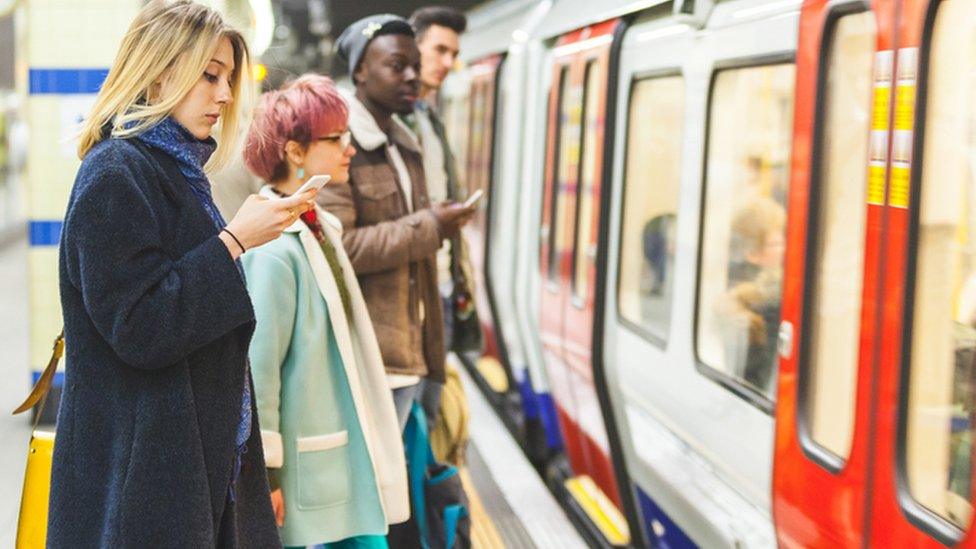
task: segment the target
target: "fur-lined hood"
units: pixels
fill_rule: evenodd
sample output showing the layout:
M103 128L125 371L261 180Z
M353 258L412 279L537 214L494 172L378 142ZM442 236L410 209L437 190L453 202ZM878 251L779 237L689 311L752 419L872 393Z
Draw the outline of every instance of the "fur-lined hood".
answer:
M349 127L354 137L363 149L372 151L387 143L389 137L380 128L372 115L358 98L353 93L343 89L341 93L349 108ZM422 155L422 149L414 134L397 116L393 116L390 137L396 145L404 147Z

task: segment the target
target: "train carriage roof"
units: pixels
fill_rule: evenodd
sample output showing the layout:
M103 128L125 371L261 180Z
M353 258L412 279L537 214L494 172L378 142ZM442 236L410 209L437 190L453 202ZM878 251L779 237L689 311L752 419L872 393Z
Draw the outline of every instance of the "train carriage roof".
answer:
M461 58L465 61L471 61L507 51L512 43L518 40L520 34L523 41L529 38L542 18L551 8L553 4L552 0L495 0L481 5L468 12L468 31L461 36Z
M671 0L556 0L552 8L547 14L544 21L532 32L532 37L538 39L548 39L585 26L667 3Z

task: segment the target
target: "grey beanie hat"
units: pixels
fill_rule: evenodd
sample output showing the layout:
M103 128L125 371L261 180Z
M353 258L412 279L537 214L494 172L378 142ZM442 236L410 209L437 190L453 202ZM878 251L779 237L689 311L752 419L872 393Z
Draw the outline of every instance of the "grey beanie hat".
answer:
M403 34L414 37L414 30L407 20L399 16L391 14L379 14L366 17L353 23L342 32L336 41L334 50L338 59L347 65L350 76L354 74L365 51L371 40L376 36L388 34Z

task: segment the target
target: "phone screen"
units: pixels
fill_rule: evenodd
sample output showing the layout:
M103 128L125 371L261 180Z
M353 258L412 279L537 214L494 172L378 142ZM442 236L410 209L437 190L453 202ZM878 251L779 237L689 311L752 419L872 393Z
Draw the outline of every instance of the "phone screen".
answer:
M483 190L477 189L463 204L465 208L469 208L479 201L483 195Z
M332 179L330 175L318 175L312 177L301 186L294 194L300 194L311 189L319 190Z

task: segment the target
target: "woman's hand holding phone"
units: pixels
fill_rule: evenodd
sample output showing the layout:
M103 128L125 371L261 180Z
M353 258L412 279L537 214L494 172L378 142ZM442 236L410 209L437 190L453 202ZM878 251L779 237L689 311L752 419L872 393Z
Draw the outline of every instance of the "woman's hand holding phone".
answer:
M226 228L240 244L231 237L222 232L220 236L235 259L245 250L257 247L278 237L284 229L293 224L301 214L313 208L317 190L311 189L305 192L280 199L271 199L257 195L250 195Z
M303 193L310 190L318 191L328 183L331 181L331 176L327 175L315 175L308 179L300 188L295 191L295 195Z

